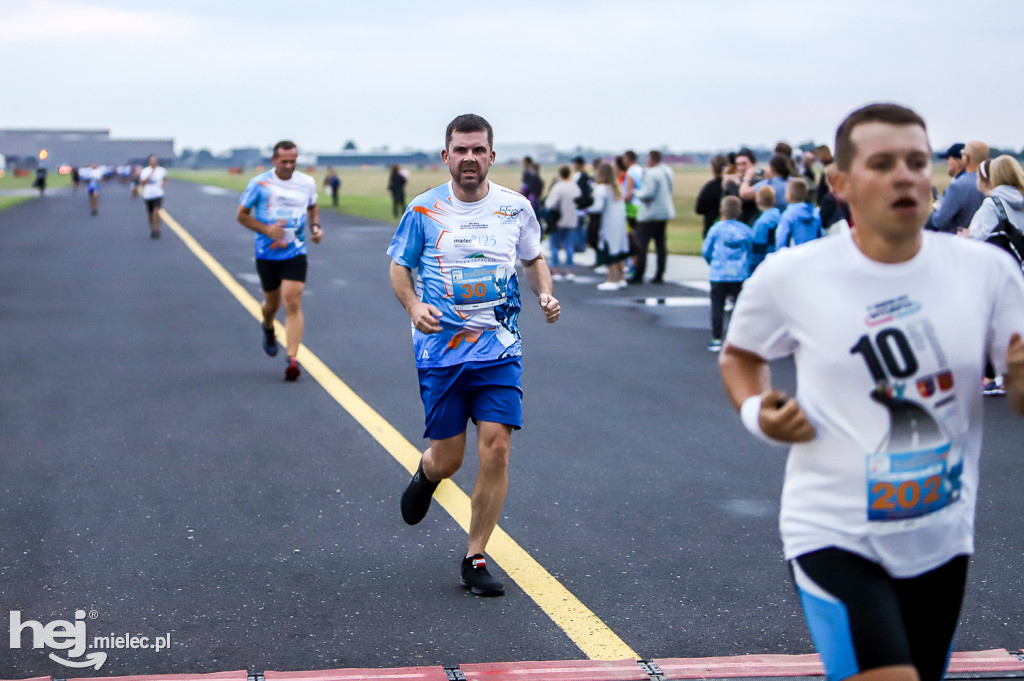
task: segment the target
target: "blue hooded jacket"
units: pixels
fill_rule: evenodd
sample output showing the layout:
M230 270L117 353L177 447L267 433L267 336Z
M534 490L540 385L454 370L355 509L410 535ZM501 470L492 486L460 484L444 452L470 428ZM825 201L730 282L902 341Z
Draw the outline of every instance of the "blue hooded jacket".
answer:
M773 207L762 212L752 226L753 235L751 274L767 255L775 251L775 236L781 217L780 209Z
M749 278L753 236L752 228L739 221L730 219L721 221L713 225L706 236L702 249L702 255L710 266L709 280L713 282L741 282Z
M789 204L782 214L776 234L776 251L789 246L798 245L815 239L823 235L823 231L820 218L811 204L806 202Z

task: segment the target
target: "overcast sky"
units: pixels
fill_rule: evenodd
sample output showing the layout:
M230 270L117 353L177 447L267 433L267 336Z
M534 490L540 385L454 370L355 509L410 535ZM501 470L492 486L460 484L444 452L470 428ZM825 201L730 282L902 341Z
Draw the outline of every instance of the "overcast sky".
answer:
M1024 146L1024 2L1017 0L518 0L514 2L402 0L309 2L177 0L170 2L126 2L83 0L0 0L0 63L4 64L0 104L0 128L109 128L114 138L173 137L177 148L208 148L216 152L239 146L268 146L280 138L293 138L304 151L336 151L350 138L364 151L374 147L440 149L448 120L463 112L480 113L494 125L499 156L502 142L549 142L564 150L581 146L612 150L666 146L678 150L711 150L812 140L831 144L836 125L847 112L869 101L892 100L912 106L926 118L934 147L976 138L1016 150Z

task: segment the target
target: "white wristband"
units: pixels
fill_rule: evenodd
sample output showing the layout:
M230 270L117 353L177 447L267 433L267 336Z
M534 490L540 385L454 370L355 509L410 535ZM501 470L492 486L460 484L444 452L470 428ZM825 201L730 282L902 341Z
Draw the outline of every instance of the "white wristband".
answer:
M764 442L775 445L783 445L785 444L772 439L764 433L760 425L760 412L762 404L762 397L758 394L747 398L742 404L740 411L741 420L746 429L753 435Z

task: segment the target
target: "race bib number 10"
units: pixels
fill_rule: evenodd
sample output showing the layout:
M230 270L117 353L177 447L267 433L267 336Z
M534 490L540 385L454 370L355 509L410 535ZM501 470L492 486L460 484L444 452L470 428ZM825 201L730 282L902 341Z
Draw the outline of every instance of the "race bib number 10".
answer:
M455 301L454 306L456 310L464 311L490 308L503 304L506 300L506 280L503 264L494 266L471 268L459 268L452 271L452 284Z

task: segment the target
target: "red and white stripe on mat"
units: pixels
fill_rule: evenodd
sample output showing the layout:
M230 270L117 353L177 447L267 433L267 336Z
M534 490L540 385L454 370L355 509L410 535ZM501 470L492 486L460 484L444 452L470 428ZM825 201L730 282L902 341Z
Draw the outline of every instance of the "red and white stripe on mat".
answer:
M817 654L802 655L756 655L728 657L676 659L654 659L656 663L668 679L765 677L780 676L824 676L824 669ZM1024 671L1024 660L1004 649L971 652L954 652L951 658L948 673Z
M613 661L582 660L465 664L458 668L468 681L647 681L650 677L634 659ZM727 657L652 659L667 679L742 678L809 676L824 676L824 670L817 654L802 655L752 655ZM380 669L342 669L288 672L266 671L263 676L268 681L449 681L445 669L440 666ZM948 671L952 673L1024 672L1024 650L1012 653L1004 649L953 653ZM242 671L206 674L180 674L103 677L102 681L249 681L248 672ZM37 677L19 681L52 681L52 677ZM97 681L83 678L66 681Z

